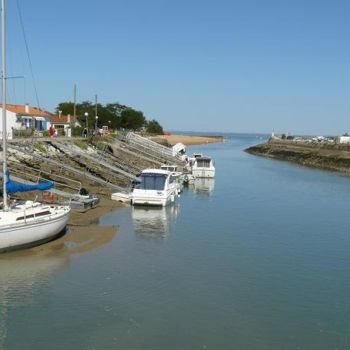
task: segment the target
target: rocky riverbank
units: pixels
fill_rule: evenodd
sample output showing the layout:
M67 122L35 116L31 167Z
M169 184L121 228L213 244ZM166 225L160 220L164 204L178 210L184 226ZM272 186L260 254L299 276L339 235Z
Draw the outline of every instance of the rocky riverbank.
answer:
M278 140L271 140L265 143L250 147L244 151L252 154L275 159L284 160L310 167L340 172L350 175L350 149L347 145L327 144L323 144Z
M157 144L152 145L152 150L147 143L143 145L138 139L134 143L124 137L107 137L83 138L39 138L34 140L26 139L16 139L11 142L9 149L8 165L12 176L36 183L39 177L45 179L53 181L57 190L53 196L40 192L17 193L13 198L48 200L52 202L67 202L67 194L78 194L79 189L83 188L99 197L101 201L99 206L84 213L73 212L69 222L70 226L92 225L102 215L120 205L110 199L111 193L122 190L128 191L132 180L143 168L159 168L161 164L172 162L179 162L179 160L168 155L164 154L164 146L160 146L159 152L157 152ZM173 135L169 136L170 140L164 139L168 146L177 142L182 142L186 144L196 144L214 142L221 142L223 138Z

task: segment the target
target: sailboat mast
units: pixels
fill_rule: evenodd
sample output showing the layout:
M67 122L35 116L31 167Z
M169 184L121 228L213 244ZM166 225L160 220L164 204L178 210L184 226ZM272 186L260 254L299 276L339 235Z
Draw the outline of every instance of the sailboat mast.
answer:
M7 164L7 150L6 137L7 133L6 122L6 30L5 7L5 0L2 0L1 7L2 32L2 77L1 75L2 83L2 137L3 159L3 206L5 210L8 209L7 196L6 180Z

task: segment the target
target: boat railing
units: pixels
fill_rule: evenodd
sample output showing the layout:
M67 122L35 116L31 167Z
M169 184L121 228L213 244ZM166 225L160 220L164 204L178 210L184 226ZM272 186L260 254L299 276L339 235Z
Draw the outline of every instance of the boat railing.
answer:
M32 168L22 164L11 163L10 167L11 173L20 175L23 180L31 181L37 184L44 181L49 181L53 182L54 186L56 189L60 188L66 191L70 191L74 193L79 193L82 187L82 183L80 181L74 180L65 176L57 174L52 170L50 171L44 171L46 170Z

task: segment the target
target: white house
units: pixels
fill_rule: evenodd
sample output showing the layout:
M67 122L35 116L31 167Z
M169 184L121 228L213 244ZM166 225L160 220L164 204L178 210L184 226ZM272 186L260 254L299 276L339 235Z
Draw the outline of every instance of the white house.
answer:
M350 136L348 135L342 135L344 136L339 136L337 139L337 143L344 144L350 143Z
M73 126L80 126L80 124L76 117L69 115L64 115L58 114L60 115L50 115L48 118L48 129L52 125L57 131L58 134L63 134L63 131L67 137L68 135L69 137L69 129Z
M28 104L24 105L7 104L7 137L11 140L14 136L14 130L21 131L34 128L38 131L49 131L51 124L56 129L59 134L62 134L64 130L66 135L70 135L69 130L71 126L80 126L77 118L69 115L67 116L61 114L57 115L41 109L29 106ZM2 138L2 132L1 113L0 116L0 135ZM0 106L0 111L2 114L2 110Z
M22 124L18 122L17 118L16 113L12 112L7 110L6 117L6 123L7 137L8 139L12 139L13 137L13 131L19 127ZM0 106L0 137L2 140L3 136L3 132L2 117L2 109Z
M7 111L15 113L17 120L18 124L16 129L24 130L34 128L39 131L49 130L48 117L53 114L44 110L34 107L30 107L28 104L24 105L7 104Z

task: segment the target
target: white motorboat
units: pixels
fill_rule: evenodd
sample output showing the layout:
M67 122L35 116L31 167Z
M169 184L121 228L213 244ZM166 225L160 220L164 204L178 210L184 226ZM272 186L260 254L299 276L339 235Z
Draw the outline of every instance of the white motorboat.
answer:
M192 168L192 175L196 178L214 178L215 176L215 168L213 162L211 158L207 156L199 156L195 158Z
M49 205L31 201L27 201L21 204L16 204L12 206L8 204L8 186L14 187L15 183L10 181L7 174L7 140L6 117L6 82L7 78L6 71L6 29L5 6L5 0L2 0L2 59L2 134L3 176L3 207L0 211L0 252L36 245L46 242L55 238L65 227L69 217L70 207L68 206ZM12 189L13 192L18 191Z
M160 169L172 172L177 172L178 168L177 165L171 165L163 164L165 165L161 165Z
M160 169L164 170L169 171L172 173L173 181L174 181L177 188L177 192L178 194L182 192L183 190L183 186L182 173L178 171L178 166L176 165L168 165L164 164L166 165L161 165Z
M171 172L166 170L156 169L147 169L142 171L135 186L131 195L131 205L146 205L165 206L170 203L175 201L177 193L177 187Z

